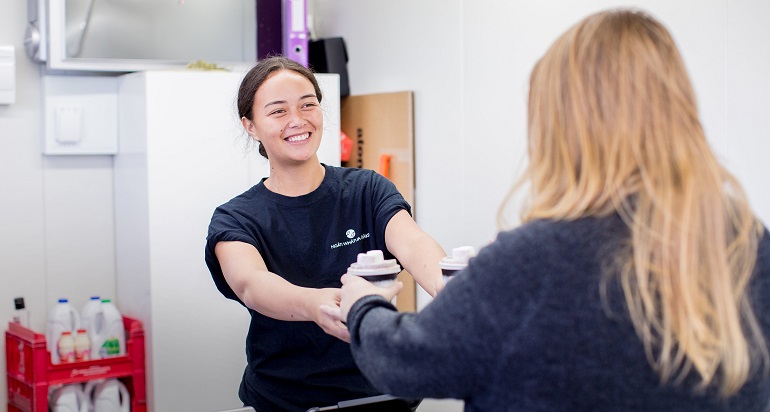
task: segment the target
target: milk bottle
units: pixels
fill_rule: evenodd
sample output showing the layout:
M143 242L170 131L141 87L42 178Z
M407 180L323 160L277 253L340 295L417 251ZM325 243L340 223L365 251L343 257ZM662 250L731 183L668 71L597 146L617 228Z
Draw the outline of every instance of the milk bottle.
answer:
M91 296L89 300L83 307L80 312L81 322L81 327L85 329L90 334L94 323L94 319L97 313L101 311L101 298L98 296Z
M104 380L91 381L86 385L85 394L90 400L92 406L91 410L94 412L129 412L131 403L129 391L123 383L116 379L108 379Z
M47 321L46 334L47 349L51 353L52 363L59 364L58 345L59 340L64 330L74 334L80 326L80 318L78 312L69 303L68 299L64 298L60 298L55 306L51 310Z
M75 361L85 361L90 360L91 356L91 349L90 340L85 329L81 328L82 329L78 329L77 334L74 339L74 345Z
M57 353L60 363L68 363L73 362L76 360L74 343L74 339L70 331L63 331L57 343Z
M68 384L52 391L49 403L50 410L53 412L89 412L89 403L80 384Z
M120 356L126 354L126 342L125 331L122 316L116 306L112 303L110 299L102 299L100 310L94 317L93 321L92 330L89 334L91 341L91 359L98 359L116 356Z

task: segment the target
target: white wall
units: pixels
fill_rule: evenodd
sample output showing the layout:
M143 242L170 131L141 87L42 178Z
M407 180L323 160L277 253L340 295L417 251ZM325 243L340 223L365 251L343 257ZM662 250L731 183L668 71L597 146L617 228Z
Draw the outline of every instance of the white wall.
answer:
M32 326L39 331L43 331L47 313L58 297L68 297L78 307L82 306L91 294L115 297L115 270L112 186L112 158L108 156L48 158L42 156L40 139L41 127L41 68L29 60L24 53L23 42L27 13L26 1L11 1L0 4L0 44L16 46L16 103L0 107L0 260L3 264L0 270L0 324L5 329L13 311L12 298L23 295L30 311ZM0 409L7 403L4 354L0 359ZM5 354L4 343L1 343L0 353Z
M342 34L348 46L351 89L353 94L407 90L415 91L415 125L417 168L416 210L418 222L447 249L464 244L484 246L496 234L495 213L523 159L527 75L536 59L559 33L590 12L621 3L617 1L526 0L309 0L316 15L315 30L323 38ZM26 5L24 1L11 1L0 4L0 44L17 47L17 103L0 107L0 258L0 324L5 325L11 314L13 296L24 295L31 309L33 324L41 331L49 304L63 294L81 305L91 293L115 296L114 242L111 157L44 158L40 154L40 71L22 52ZM762 0L649 0L623 3L640 5L658 17L669 27L680 46L694 82L706 131L729 167L742 179L754 206L765 222L770 222L770 198L764 176L770 176L770 142L766 135L770 129L770 24L770 4ZM0 406L6 402L6 391L0 388ZM1 374L0 386L5 387L5 374Z
M756 0L748 1L730 2L726 19L728 23L726 62L725 113L726 131L722 147L727 165L743 183L755 208L766 224L770 224L770 165L768 161L770 153L770 63L770 26L767 21L770 16L770 2Z

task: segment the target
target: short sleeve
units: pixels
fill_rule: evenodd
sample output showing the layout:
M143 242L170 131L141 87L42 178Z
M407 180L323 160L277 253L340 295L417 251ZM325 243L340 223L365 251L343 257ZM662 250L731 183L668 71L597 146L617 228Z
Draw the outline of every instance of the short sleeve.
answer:
M374 202L374 208L376 227L376 232L381 238L377 240L381 244L385 244L384 237L386 227L391 218L401 210L405 210L412 216L411 206L404 198L392 182L379 174L372 172L371 174Z
M225 279L219 262L215 252L215 247L218 242L225 241L238 241L250 244L256 247L256 240L246 232L239 223L235 216L227 211L224 207L220 207L215 210L209 226L205 251L205 260L217 289L226 297L237 301L243 304L229 285Z

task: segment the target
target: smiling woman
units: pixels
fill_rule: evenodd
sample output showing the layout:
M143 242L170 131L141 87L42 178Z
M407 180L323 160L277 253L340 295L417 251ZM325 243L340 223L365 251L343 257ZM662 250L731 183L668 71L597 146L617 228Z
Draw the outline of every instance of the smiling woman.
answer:
M297 72L288 70L276 70L269 73L261 85L260 92L253 100L251 116L247 116L245 111L241 113L243 126L251 138L260 144L260 154L272 160L271 164L276 172L280 169L277 164L286 161L300 163L316 157L316 153L320 144L323 127L323 115L320 105L321 95L320 88L311 83L310 79ZM267 153L273 153L272 158Z
M333 167L320 163L317 153L322 137L323 123L322 94L314 75L302 65L284 57L270 57L262 60L246 74L239 89L238 112L249 139L258 143L260 154L270 160L269 177L215 210L209 228L205 257L215 283L221 293L247 307L252 318L246 342L247 364L239 392L241 400L258 411L305 411L312 407L381 394L361 375L350 353L348 332L339 312L340 277L359 254L372 250L382 250L387 259L397 258L425 290L435 295L443 284L438 262L445 254L439 245L419 228L410 215L412 209L390 181L371 170Z

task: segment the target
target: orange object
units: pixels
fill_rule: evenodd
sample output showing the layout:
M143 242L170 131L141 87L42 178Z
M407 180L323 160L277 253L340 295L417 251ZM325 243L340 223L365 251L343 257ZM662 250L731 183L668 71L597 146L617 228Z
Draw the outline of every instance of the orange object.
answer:
M352 151L353 143L352 139L347 136L342 130L340 134L341 154L341 162L347 162L350 160L350 156Z
M389 154L382 154L380 157L380 161L378 173L387 178L389 178L389 172L391 155Z

